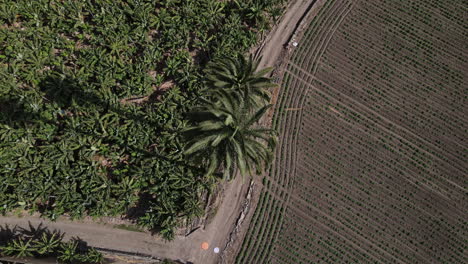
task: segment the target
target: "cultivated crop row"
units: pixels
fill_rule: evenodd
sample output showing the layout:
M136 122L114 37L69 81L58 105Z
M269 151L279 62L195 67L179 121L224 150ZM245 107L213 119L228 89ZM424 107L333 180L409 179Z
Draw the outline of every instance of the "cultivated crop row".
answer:
M293 153L295 145L294 141L297 131L291 124L291 120L297 120L301 117L298 111L290 111L287 109L295 109L300 103L302 96L283 96L279 106L283 111L276 113L287 117L288 122L277 122L276 126L280 134L281 142L276 150L275 161L270 171L270 177L266 177L264 180L265 189L262 195L272 193L277 199L279 207L272 209L272 204L267 201L267 203L259 203L251 223L249 232L245 240L237 259L237 263L261 263L268 258L272 248L273 242L276 238L282 221L282 215L288 196L290 181L290 175L294 160L294 155L290 154L286 155L283 153ZM295 90L289 91L293 94L302 94L306 86L298 87L294 86Z
M272 172L265 180L265 192L284 200L279 220L252 221L250 230L264 230L249 233L252 242L248 250L250 258L244 257L237 263L402 263L465 263L464 227L466 196L465 173L468 169L464 156L466 123L464 95L466 59L464 52L464 30L463 17L468 8L460 0L450 4L435 1L326 1L301 40L287 68L275 120L281 138ZM254 219L261 219L261 214L272 209L259 202ZM274 241L265 241L265 233L280 229ZM258 258L254 257L256 248L261 252L272 245L272 251Z
M369 108L369 114L377 118L379 114L385 115L386 119L378 120L389 129L399 134L404 133L405 138L411 137L415 144L424 148L428 152L439 157L441 152L450 165L461 169L463 148L458 142L463 139L463 133L466 129L466 119L463 113L464 98L462 86L463 74L463 62L452 63L454 56L447 56L447 59L433 58L429 55L412 56L408 54L419 54L417 50L406 50L400 47L409 47L408 41L403 41L397 38L392 40L382 41L385 34L377 35L370 32L381 32L376 29L367 33L363 31L359 21L355 22L350 18L350 22L345 24L337 36L337 43L349 43L345 45L331 45L328 53L323 59L323 66L316 76L337 90L336 93L342 93L342 97L346 97ZM410 56L414 60L432 59L435 63L423 62L431 68L425 73L419 69L418 65L398 60ZM394 55L385 56L381 54L392 54L386 46L394 44L400 46ZM434 37L422 34L412 39L438 40ZM391 27L391 21L377 21L371 25L380 23L387 27ZM352 37L342 38L346 33L355 32ZM438 38L444 38L445 32L438 32ZM374 17L363 12L359 17ZM388 127L391 122L400 124L398 126ZM337 65L342 65L339 71L333 68ZM341 78L337 79L335 74L339 74ZM457 48L454 43L451 48ZM461 179L455 181L460 184ZM449 69L444 69L452 64ZM404 69L399 65L405 65Z

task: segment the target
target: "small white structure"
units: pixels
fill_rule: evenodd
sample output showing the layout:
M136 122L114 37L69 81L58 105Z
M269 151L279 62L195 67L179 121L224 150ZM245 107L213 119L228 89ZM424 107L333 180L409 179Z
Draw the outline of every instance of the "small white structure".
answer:
M220 249L217 247L214 248L214 253L217 253L215 254L219 253Z
M291 44L295 47L299 46L298 45L298 42L294 42Z

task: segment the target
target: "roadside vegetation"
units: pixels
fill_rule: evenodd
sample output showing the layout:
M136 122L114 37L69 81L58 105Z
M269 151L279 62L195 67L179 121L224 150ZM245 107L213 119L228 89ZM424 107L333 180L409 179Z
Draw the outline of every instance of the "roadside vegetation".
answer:
M257 122L267 107L268 80L262 77L266 72L255 73L254 62L242 57L259 37L280 14L283 0L260 1L256 0L222 1L201 0L193 1L165 0L90 1L6 0L0 6L0 213L19 209L37 212L54 220L64 214L72 218L110 216L122 216L136 221L139 225L158 232L166 239L173 239L175 227L203 214L201 196L210 190L221 176L232 178L237 168L244 174L259 171L270 159L267 142L272 144L273 132L259 127ZM218 62L227 57L234 64L237 60L245 71L243 82L229 88L229 82L221 84L207 75L225 78L216 68L227 66ZM197 139L210 144L194 147L194 140L187 142L181 134L198 133ZM193 119L195 111L208 113L204 123ZM211 154L200 163L190 157L201 152Z
M77 238L71 240L67 242L63 241L63 234L57 231L51 231L41 226L36 227L32 226L27 229L5 226L0 226L0 256L5 256L21 258L26 257L33 257L42 258L53 257L57 259L58 263L80 263L87 264L102 263L104 259L103 255L95 249L87 246L85 242Z

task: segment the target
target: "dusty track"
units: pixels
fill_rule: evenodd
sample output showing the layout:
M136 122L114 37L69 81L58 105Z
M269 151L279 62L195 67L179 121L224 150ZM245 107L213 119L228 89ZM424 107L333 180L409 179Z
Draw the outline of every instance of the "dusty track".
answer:
M166 242L159 238L146 233L134 232L118 229L108 224L101 224L91 221L77 221L59 220L55 222L32 216L27 216L19 218L14 216L0 217L0 225L8 224L28 227L29 223L36 225L42 223L50 229L57 229L66 233L65 238L79 237L88 242L90 246L154 256L160 259L167 258L195 263L207 264L220 262L220 254L213 253L213 247L225 248L230 236L236 225L250 182L239 177L227 184L222 198L222 202L217 210L217 213L205 229L199 229L187 237L177 237L174 241ZM286 48L288 41L294 37L294 33L301 25L300 21L304 18L311 5L318 0L292 0L281 20L272 30L255 52L257 56L262 56L259 68L279 66L287 52ZM231 253L226 255L227 263L231 263L248 227L248 223L255 208L252 208L246 217L246 221L240 227L238 237L233 245L226 249ZM253 197L251 202L254 206L258 199L261 183L255 182ZM210 248L205 251L200 248L201 243L205 241L210 244ZM265 123L271 123L268 119Z

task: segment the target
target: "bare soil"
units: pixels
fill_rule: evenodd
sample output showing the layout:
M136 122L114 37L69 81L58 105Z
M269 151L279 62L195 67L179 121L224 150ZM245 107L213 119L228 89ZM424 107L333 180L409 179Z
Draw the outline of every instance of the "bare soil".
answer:
M317 17L301 37L296 38L299 44L284 67L283 85L276 108L275 123L280 133L280 143L273 168L268 178L270 182L263 192L271 198L261 206L266 212L257 217L247 232L250 245L242 249L243 258L239 263L465 263L467 257L464 247L466 209L466 173L468 166L463 154L466 147L466 99L465 95L467 62L463 43L466 37L459 25L466 13L468 7L415 0L416 6L402 6L391 1L331 0L326 2ZM283 214L274 213L277 206L285 209Z

